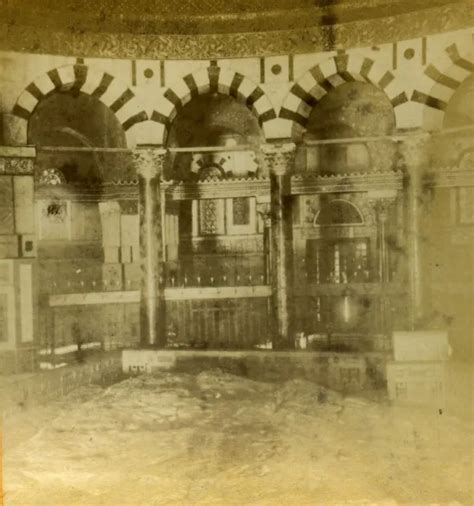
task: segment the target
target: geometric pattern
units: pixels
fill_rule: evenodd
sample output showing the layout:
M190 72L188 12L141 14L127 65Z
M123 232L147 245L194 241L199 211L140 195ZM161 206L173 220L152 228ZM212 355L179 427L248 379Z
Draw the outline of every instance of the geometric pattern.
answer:
M79 91L97 98L115 113L125 132L138 122L146 121L148 117L146 112L139 102L132 90L108 73L83 64L74 65L67 65L53 69L37 78L29 84L19 97L13 109L13 113L24 120L28 121L39 102L51 93L57 90L71 90Z
M272 105L262 88L240 73L218 66L214 63L210 67L201 69L185 76L176 83L173 87L166 90L158 108L153 111L150 119L165 126L165 136L173 120L186 103L197 96L208 93L220 93L234 97L241 102L257 116L260 126L266 122L276 118L276 114Z
M406 94L394 74L372 59L356 54L341 53L336 56L328 59L310 69L294 84L284 102L279 114L280 118L294 121L305 128L309 117L313 108L328 92L347 82L352 82L356 81L369 83L384 91L394 108L408 101Z

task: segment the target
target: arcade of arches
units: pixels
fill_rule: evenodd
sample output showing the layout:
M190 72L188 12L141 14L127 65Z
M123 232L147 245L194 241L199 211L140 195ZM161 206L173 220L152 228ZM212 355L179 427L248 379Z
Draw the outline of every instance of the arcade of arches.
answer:
M472 64L468 54L470 29L465 28L408 40L385 41L369 46L271 56L256 53L245 58L179 60L170 58L142 59L117 51L115 61L106 57L1 52L0 107L3 128L0 132L0 355L18 354L20 367L26 370L40 350L99 345L108 349L143 346L185 348L248 349L262 348L291 349L300 345L317 350L388 352L393 330L447 330L456 358L472 357L472 308L474 209Z

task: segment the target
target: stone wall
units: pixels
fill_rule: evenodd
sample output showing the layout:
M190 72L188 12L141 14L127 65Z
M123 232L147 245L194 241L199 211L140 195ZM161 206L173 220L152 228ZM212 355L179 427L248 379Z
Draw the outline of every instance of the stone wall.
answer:
M33 374L5 377L0 380L0 411L5 415L37 405L44 404L52 400L57 399L78 387L94 383L111 383L118 380L121 376L121 357L119 352L111 352L90 358L87 363L79 364L50 371Z
M191 373L214 368L219 368L225 371L259 381L280 381L296 378L302 378L341 392L360 392L364 390L383 388L385 384L385 362L387 357L384 353L348 354L340 354L325 352L284 352L266 351L246 352L182 351L123 350L123 372L129 374L134 374L164 370L172 370Z

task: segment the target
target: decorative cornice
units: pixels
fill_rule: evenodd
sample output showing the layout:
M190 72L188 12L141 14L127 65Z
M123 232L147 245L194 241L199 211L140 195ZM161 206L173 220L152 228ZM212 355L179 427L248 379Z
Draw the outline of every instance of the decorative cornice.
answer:
M6 157L17 158L36 158L36 146L8 146L0 145L0 158Z
M291 195L315 193L313 194L324 193L363 192L377 190L399 190L403 189L403 176L401 172L376 172L372 173L358 173L326 176L292 177L291 182Z
M374 172L324 176L313 175L301 176L292 176L289 191L292 195L327 193L364 192L379 190L401 190L403 186L403 174L399 172ZM208 179L203 181L191 182L162 181L161 188L165 193L166 199L179 200L213 198L254 197L263 198L268 197L270 190L270 179L265 177L248 178L226 180ZM85 188L80 186L66 185L59 187L38 186L36 190L36 199L42 199L48 198L54 193L55 198L61 195L65 198L75 201L124 200L138 198L138 186L136 181L112 183Z
M329 24L302 29L231 33L186 35L176 34L105 33L77 30L75 26L59 31L41 26L23 26L19 24L0 23L0 49L43 54L56 54L85 57L113 57L147 59L189 59L242 57L305 53L376 45L471 27L473 18L471 2L462 0L431 8L416 8L393 15L382 15L393 11L389 6L379 9L380 14L369 19L363 19L337 24Z
M374 202L384 199L389 200L393 197L386 197L387 192L403 190L403 173L399 171L389 172L355 173L349 174L321 176L317 175L292 175L290 193L296 195L330 193L363 192L381 192L379 197L373 197ZM161 186L167 198L178 200L220 197L224 198L241 197L268 197L270 189L270 179L265 177L246 177L237 179L223 180L212 178L202 181L192 182L162 181ZM104 184L90 185L86 187L79 185L64 185L52 187L38 184L36 188L36 199L44 199L52 197L69 199L75 201L126 200L138 198L138 180L109 182ZM474 186L474 171L470 169L463 169L456 166L437 168L425 173L424 181L428 187L459 187Z

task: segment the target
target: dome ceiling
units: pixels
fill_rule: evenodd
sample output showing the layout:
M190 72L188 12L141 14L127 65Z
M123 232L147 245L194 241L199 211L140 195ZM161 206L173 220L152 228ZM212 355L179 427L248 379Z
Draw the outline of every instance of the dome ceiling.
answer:
M16 0L12 2L4 2L2 18L10 25L37 26L53 29L61 29L68 28L76 33L83 31L149 34L237 33L295 29L364 20L409 13L423 9L456 4L456 0L216 0L98 0L86 3L82 0Z
M307 53L354 47L376 46L384 43L421 37L440 32L457 30L473 25L472 0L173 0L0 0L0 49L33 53L72 55L84 57L113 57L148 59L177 59L218 58Z

